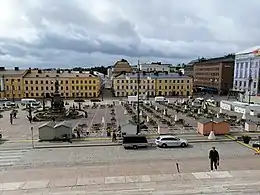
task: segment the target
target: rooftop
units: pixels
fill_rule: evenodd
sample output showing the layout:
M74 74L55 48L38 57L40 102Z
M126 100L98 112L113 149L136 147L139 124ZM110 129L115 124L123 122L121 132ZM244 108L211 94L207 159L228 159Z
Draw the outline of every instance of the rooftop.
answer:
M156 74L154 73L144 73L146 74L140 73L140 77L141 79L144 78L150 77L152 79L166 79L170 78L183 79L181 78L186 79L188 79L191 78L185 75L180 75L177 73L167 73L169 74L161 73ZM120 78L122 79L127 77L130 78L137 78L138 74L136 73L127 73L125 74L121 74L116 77L116 78Z
M12 77L19 76L23 76L26 72L28 70L16 70L10 69L6 69L4 70L0 70L0 76L14 76Z
M197 62L194 63L196 64L204 64L215 63L228 62L232 62L235 60L233 59L235 58L226 56L224 57L212 58L208 59L204 59L200 60Z
M60 71L60 72L56 70L51 71L37 70L31 70L31 72L28 72L25 76L25 78L37 78L35 77L44 78L48 77L53 78L61 77L64 78L71 78L78 77L82 78L91 77L98 77L92 74L88 73L81 72L83 73L78 72L70 71L72 72L64 71Z

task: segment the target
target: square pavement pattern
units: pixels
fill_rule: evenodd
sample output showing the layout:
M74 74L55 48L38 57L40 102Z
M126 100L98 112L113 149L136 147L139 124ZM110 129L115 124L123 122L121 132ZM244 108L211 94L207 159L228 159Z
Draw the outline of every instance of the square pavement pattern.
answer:
M19 195L25 194L36 195L42 194L45 195L70 195L74 194L109 195L122 195L120 194L129 195L164 195L187 194L197 194L204 193L213 194L217 193L224 194L244 194L242 193L256 194L260 194L260 181L259 183L260 174L260 170L254 170L250 171L228 171L206 172L187 173L179 174L139 175L123 176L109 177L87 178L80 177L76 178L65 179L29 181L8 183L0 183L0 195Z

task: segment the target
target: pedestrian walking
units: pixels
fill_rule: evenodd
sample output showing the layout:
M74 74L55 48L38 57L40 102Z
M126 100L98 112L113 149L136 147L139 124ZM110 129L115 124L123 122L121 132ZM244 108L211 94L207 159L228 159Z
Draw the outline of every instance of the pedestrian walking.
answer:
M215 147L212 147L212 148L209 153L210 165L211 172L212 172L214 167L215 169L216 171L219 165L219 154L217 150L216 151Z
M32 122L32 117L31 116L27 116L28 119L31 124Z
M10 124L13 124L13 115L14 114L10 113Z

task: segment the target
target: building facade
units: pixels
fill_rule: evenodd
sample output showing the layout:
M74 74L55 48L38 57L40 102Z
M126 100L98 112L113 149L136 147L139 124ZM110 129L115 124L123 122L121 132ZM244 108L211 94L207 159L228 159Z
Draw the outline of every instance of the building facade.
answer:
M192 96L192 90L193 86L191 78L186 76L181 76L178 74L173 73L169 74L165 73L140 73L139 95L152 97L157 96ZM137 95L138 83L137 81L138 77L138 73L132 73L128 74L122 74L118 76L113 79L113 87L115 96L119 97L123 97L131 95Z
M16 66L13 70L9 69L5 69L4 67L0 67L0 98L6 98L12 100L20 99L23 98L24 89L23 82L23 78L24 76L27 72L27 70L21 70L17 67Z
M220 94L227 94L232 87L233 85L234 63L234 57L232 56L224 56L226 57L208 59L200 60L199 62L195 63L193 69L194 83L194 87L197 88L202 88L208 92Z
M150 72L170 72L170 68L171 64L163 64L160 62L153 63L155 62L151 63L140 64L140 69L141 71Z
M257 47L250 48L241 52L236 53L235 60L234 76L233 89L243 91L247 96L250 92L250 95L257 96L255 95L260 95L260 84L259 80L260 64L260 46L255 46Z
M60 84L60 91L61 95L65 98L94 98L98 97L100 93L101 79L96 75L88 73L80 72L65 71L57 70L50 71L38 70L29 70L27 74L24 77L24 92L23 97L28 98L40 98L47 97L47 98L52 96L55 90L54 84L57 79Z

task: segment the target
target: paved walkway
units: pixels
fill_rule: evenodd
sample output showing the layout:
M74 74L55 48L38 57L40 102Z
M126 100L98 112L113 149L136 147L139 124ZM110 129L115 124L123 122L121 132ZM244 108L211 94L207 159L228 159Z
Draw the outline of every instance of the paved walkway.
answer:
M199 172L179 174L165 174L143 175L130 175L110 177L98 177L94 178L84 177L71 178L67 179L51 179L35 181L0 183L1 195L19 195L26 194L37 195L41 194L48 195L53 194L51 195L87 194L95 195L103 194L112 195L126 194L124 195L150 194L159 195L188 194L209 193L207 194L220 193L234 193L238 194L244 192L250 192L253 194L260 192L259 182L260 176L260 170L253 170L249 171L228 171L206 172Z

